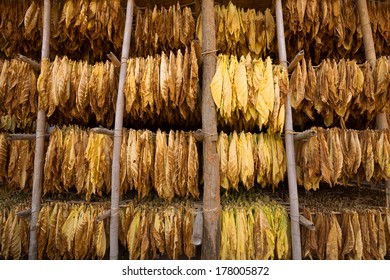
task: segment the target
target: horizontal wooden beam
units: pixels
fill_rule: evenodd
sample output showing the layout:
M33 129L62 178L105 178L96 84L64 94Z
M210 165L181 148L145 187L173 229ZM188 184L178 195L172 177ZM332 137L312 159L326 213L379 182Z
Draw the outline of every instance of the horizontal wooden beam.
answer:
M107 210L101 214L97 216L96 221L99 222L108 218L111 216L111 210Z
M34 70L39 71L40 71L41 67L40 64L33 60L23 55L19 54L18 55L19 59L33 67Z
M103 128L97 127L99 128L92 128L91 131L95 133L109 135L109 136L113 136L114 135L114 131L109 129Z
M292 72L299 62L303 59L304 55L304 51L302 49L301 51L297 53L297 54L293 60L288 67L288 72Z
M310 230L315 230L315 226L314 223L309 220L302 215L299 215L299 223L305 227Z
M116 67L120 67L121 64L119 60L116 55L111 52L108 54L107 55L107 56L114 65Z
M31 214L31 209L25 209L27 210L20 211L16 213L17 216L23 218L29 218Z
M317 134L315 130L309 130L311 129L301 132L297 132L294 136L294 141L296 141L305 140L310 138L316 136L316 133Z
M36 134L8 134L7 136L7 140L11 141L22 140L27 140L32 141L36 139ZM50 139L49 138L49 134L46 134L45 137L46 140Z

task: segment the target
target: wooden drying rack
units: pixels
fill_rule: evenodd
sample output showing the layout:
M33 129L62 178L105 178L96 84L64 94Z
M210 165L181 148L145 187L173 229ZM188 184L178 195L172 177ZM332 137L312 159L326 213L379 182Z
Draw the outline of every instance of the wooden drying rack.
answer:
M195 5L196 16L202 11L202 24L211 28L203 28L203 66L202 117L203 147L204 192L203 209L220 209L219 180L219 164L216 149L217 122L216 111L211 95L209 87L215 71L216 57L208 51L216 49L216 43L214 13L214 0L201 0L182 0L184 4ZM104 214L111 217L110 236L110 259L118 259L118 232L119 186L119 156L122 136L123 118L123 89L127 60L129 53L130 38L134 5L143 3L148 6L161 5L175 5L177 0L163 1L141 1L127 0L125 33L120 61L112 52L108 56L115 66L121 68L116 109L114 130L101 129L94 132L107 134L114 136L114 146L112 170L111 210ZM287 170L290 201L288 205L291 219L291 230L293 259L301 259L300 222L304 224L300 218L295 165L294 142L314 135L310 132L294 132L293 127L290 97L288 93L286 108L286 117L285 138L287 157ZM11 139L36 140L34 163L32 204L30 219L30 232L29 259L37 259L36 225L41 205L42 184L45 140L48 136L45 130L46 120L44 109L39 109L37 116L37 127L36 134L26 135L11 135ZM206 211L204 215L204 225L202 251L202 259L218 259L219 255L220 227L220 211ZM361 22L366 59L374 68L376 61L374 45L366 0L357 0L357 5ZM281 0L275 0L276 28L280 63L291 72L303 56L302 52L298 53L291 63L287 65L283 20L282 4ZM51 5L50 0L44 0L43 19L43 35L41 59L49 58ZM262 1L238 1L232 1L239 6L246 8L254 8L263 10L271 4L272 0ZM377 114L377 129L386 129L388 126L385 114ZM38 71L42 65L23 56L18 57L29 64ZM387 208L390 203L390 181L386 181L386 194ZM222 4L227 4L229 0L215 1ZM310 223L304 226L311 227Z

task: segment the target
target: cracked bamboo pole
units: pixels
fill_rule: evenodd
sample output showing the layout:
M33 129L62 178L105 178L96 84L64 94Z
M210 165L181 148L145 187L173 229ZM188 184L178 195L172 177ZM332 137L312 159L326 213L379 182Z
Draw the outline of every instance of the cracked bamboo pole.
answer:
M123 119L124 107L124 86L126 77L127 65L127 60L129 56L133 17L134 5L135 5L134 0L128 0L127 2L125 27L124 32L124 38L122 48L120 72L115 118L114 139L113 152L111 186L111 207L110 230L110 260L118 260L118 243L119 221L119 211L120 189L120 155L122 140Z
M285 140L287 160L287 167L288 183L290 206L291 228L292 252L292 258L295 260L301 260L302 257L301 252L301 242L299 216L299 206L297 186L297 181L295 157L294 144L294 135L290 132L293 132L292 110L291 106L290 93L287 94L285 129ZM287 69L287 58L285 42L283 18L282 4L281 0L276 0L275 5L277 37L279 60L282 65Z
M31 260L37 259L37 250L36 227L38 216L41 206L42 185L43 177L44 157L45 141L46 133L45 129L46 123L46 114L44 110L40 108L37 115L36 144L35 149L33 182L31 215L30 224L29 253L28 258ZM42 47L41 60L49 58L50 46L50 29L51 7L50 0L44 0L43 19L43 32ZM39 109L40 104L38 104Z
M215 105L211 95L210 84L215 73L216 63L216 58L214 50L216 50L216 41L214 11L214 0L201 0L202 20L202 41L203 63L202 90L202 132L208 136L203 138L203 165L204 187L203 208L204 206L204 222L202 244L202 259L219 259L220 239L220 194L219 161L218 155L216 150L217 132L217 115Z

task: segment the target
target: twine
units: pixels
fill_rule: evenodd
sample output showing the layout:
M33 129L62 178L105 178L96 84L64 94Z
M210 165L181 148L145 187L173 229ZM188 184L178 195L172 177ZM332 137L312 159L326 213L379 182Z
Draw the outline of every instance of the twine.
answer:
M218 133L214 133L202 132L204 136L204 138L209 137L218 137Z
M221 206L217 206L217 207L211 209L207 209L203 208L204 209L200 211L198 210L202 208L200 208L196 209L196 214L201 213L209 213L214 212L221 211Z
M286 60L282 60L278 62L281 64L286 64L287 66L287 68L290 64L290 62Z
M219 51L217 50L206 50L200 54L203 56L210 55L214 55L212 56L216 57L216 54L215 53Z

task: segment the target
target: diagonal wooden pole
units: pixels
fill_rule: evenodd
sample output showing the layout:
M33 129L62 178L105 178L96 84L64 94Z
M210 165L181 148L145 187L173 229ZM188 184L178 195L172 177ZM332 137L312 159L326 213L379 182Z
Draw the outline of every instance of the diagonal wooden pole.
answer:
M362 30L366 61L367 60L370 64L373 70L376 66L376 60L377 60L376 56L374 43L370 21L366 0L358 0L357 4L360 20ZM388 129L389 127L385 113L378 113L376 117L376 128L381 130ZM386 181L386 202L388 209L390 206L390 181Z
M42 184L43 178L44 156L44 150L46 131L45 132L46 120L46 115L44 109L39 109L37 116L36 144L35 149L33 182L32 199L32 203L30 225L29 254L29 259L32 260L37 259L37 249L36 226L41 205ZM50 0L44 0L43 19L43 36L42 45L41 62L45 59L49 58L50 46L50 29L51 7Z
M202 259L219 259L220 237L220 189L219 166L219 158L216 150L217 132L217 117L215 105L211 95L210 84L215 73L216 63L216 58L214 50L216 50L216 41L214 13L214 0L201 0L202 18L202 39L203 65L202 88L202 130L204 134L203 145L203 165L204 187L203 207L204 209L204 223L202 251Z
M129 56L133 17L134 5L135 5L134 0L128 0L127 3L125 28L124 33L124 39L122 47L120 74L115 117L114 139L113 152L112 167L111 190L111 208L110 231L110 259L117 260L119 252L118 249L119 215L120 185L120 156L122 140L123 117L124 107L124 86L126 77L127 65L127 60Z
M286 110L285 133L285 140L287 159L287 167L288 183L290 206L291 227L292 247L292 258L295 260L301 260L302 257L301 252L301 242L299 218L299 206L297 186L297 181L295 157L294 144L294 136L291 132L293 131L293 126L290 93L287 94ZM276 0L275 5L278 47L279 61L287 70L287 58L285 42L282 5L281 0Z

